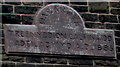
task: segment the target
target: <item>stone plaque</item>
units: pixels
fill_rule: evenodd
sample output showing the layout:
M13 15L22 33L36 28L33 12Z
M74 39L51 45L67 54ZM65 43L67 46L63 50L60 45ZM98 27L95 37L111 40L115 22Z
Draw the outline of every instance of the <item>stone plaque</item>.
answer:
M14 25L8 24L4 25L5 41L5 48L7 53L16 52L22 53L23 52L30 53L34 53L58 55L71 55L78 56L82 55L93 56L111 57L116 58L116 52L114 36L114 31L113 30L99 29L91 29L85 28L83 19L81 17L74 9L68 6L60 4L52 4L47 6L46 6L37 12L34 20L33 25Z

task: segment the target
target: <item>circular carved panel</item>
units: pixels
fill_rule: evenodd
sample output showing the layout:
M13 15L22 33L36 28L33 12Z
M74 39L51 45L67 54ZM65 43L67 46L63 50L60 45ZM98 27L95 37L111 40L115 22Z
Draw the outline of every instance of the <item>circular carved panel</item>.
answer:
M61 29L67 29L83 31L84 26L84 22L80 15L78 14L80 13L78 13L72 8L66 5L60 4L52 4L48 5L38 11L36 14L33 24L37 25L39 29L39 26L43 25L47 25L54 28L54 29L58 29L59 27L59 31Z

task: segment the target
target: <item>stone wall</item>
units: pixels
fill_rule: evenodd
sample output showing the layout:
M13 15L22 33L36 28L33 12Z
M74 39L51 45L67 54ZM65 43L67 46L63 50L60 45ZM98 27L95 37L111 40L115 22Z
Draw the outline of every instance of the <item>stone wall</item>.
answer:
M6 54L4 50L4 42L3 25L6 24L22 24L31 25L33 21L34 16L37 10L46 5L52 3L56 3L56 2L45 2L47 0L44 0L44 2L23 2L25 0L23 0L19 2L8 2L5 0L4 1L0 1L0 21L1 22L0 25L0 66L3 67L90 67L94 66L95 67L119 67L120 65L120 2L70 2L70 0L67 2L57 2L58 3L60 3L68 5L72 7L80 13L85 22L85 26L88 28L97 29L111 29L115 31L115 40L117 47L117 59L115 60L105 60L104 58L99 60L95 59L90 59L72 58L68 58L52 57L48 57L29 55L16 55L18 54L12 55Z

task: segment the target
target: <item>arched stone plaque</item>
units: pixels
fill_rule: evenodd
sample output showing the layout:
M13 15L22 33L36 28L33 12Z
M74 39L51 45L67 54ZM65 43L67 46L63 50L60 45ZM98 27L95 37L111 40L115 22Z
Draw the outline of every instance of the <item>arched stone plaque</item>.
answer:
M66 5L60 4L50 4L52 5L48 5L39 10L36 14L35 19L33 23L34 24L39 28L41 25L46 25L54 27L55 29L58 28L59 28L60 31L60 27L62 29L71 29L75 30L79 29L80 32L80 30L83 31L83 29L85 26L84 25L84 21L83 20L77 11L70 7Z
M5 34L5 42L6 52L8 53L15 52L19 52L36 53L45 54L60 55L58 54L65 55L71 55L78 56L82 55L95 56L102 56L116 58L116 52L115 44L114 31L113 30L99 29L89 29L85 28L83 19L81 17L74 9L68 6L61 4L51 4L44 7L36 13L33 25L13 25L7 24L4 26L5 30L4 32Z

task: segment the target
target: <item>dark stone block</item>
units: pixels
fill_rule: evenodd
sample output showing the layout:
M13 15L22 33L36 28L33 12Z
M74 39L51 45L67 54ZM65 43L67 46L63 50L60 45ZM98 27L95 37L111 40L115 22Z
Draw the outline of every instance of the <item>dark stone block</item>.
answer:
M35 14L37 10L41 8L42 7L34 6L15 6L15 13L24 14Z
M32 24L33 22L33 16L23 15L22 16L22 24Z
M2 67L2 62L0 62L0 67Z
M0 46L0 54L5 54L5 51L4 46Z
M43 61L44 60L40 57L26 57L26 62L29 63L42 63Z
M87 21L98 21L98 15L96 14L83 14L81 15L84 20Z
M120 52L120 47L117 47L116 50L118 52Z
M3 1L7 4L17 5L20 5L21 4L21 0L5 0Z
M115 8L117 9L111 9L111 13L114 14L120 15L120 8Z
M16 56L9 56L9 61L20 62L24 62L24 57Z
M115 38L115 42L117 46L118 44L120 47L120 38Z
M120 24L106 24L106 29L109 29L120 30Z
M1 45L0 48L0 54L2 54L3 47Z
M35 64L28 64L18 63L18 65L17 63L15 67L35 67Z
M15 63L11 63L3 62L1 67L15 67Z
M0 23L0 29L3 29L3 25L4 24ZM0 20L1 20L1 19L0 18Z
M53 65L43 64L39 65L36 65L36 67L55 67Z
M105 28L105 25L102 23L91 23L87 22L86 24L85 22L85 26L88 28L92 28L103 29Z
M2 7L2 13L12 13L13 11L13 6L9 5L1 5Z
M70 2L71 5L87 5L87 2Z
M8 61L9 59L9 58L6 54L2 54L2 61Z
M115 15L99 15L99 18L100 22L112 22L115 23L113 22L117 23L118 21L117 20L117 16Z
M77 11L80 12L88 12L88 6L70 6L73 8Z
M105 27L104 23L97 23L95 24L94 24L93 28L101 29L105 29Z
M79 67L76 65L55 65L52 67Z
M0 44L4 44L4 40L3 37L0 37Z
M14 24L20 24L21 20L20 19L20 15L7 14L2 14L2 23L5 24L3 23Z
M112 24L105 24L106 26L105 25L106 29L114 29L114 25Z
M75 65L93 65L93 60L87 60L75 59L70 59L69 62L70 64Z
M120 22L120 16L118 16L119 24Z
M2 14L0 14L0 30L2 27ZM2 11L1 10L1 12L2 12Z
M114 24L114 29L119 30L120 30L120 24Z
M3 37L3 31L4 30L0 29L0 37Z
M5 47L3 45L1 46L2 50L2 52L1 50L2 54L5 54Z
M36 6L34 5L39 6L43 6L43 0L40 0L40 2L21 2L25 5L33 5Z
M2 13L2 5L0 5L0 13Z
M58 0L44 0L43 4L44 2L44 6L45 5L56 3L63 4L69 4L69 1L67 0L60 0L62 1Z
M116 7L119 8L120 6L120 2L110 2L110 6L112 7Z
M111 66L116 67L118 65L116 61L110 60L95 60L95 64L99 66L106 66L104 67L109 66L107 67Z
M89 65L81 65L78 67L102 67L100 66L95 66L91 65L93 66Z
M44 2L44 6L48 5L49 4L64 4L68 5L70 3L66 2Z
M108 2L89 2L89 4L90 12L97 13L109 13L109 9Z
M22 4L20 3L22 2L4 2L7 4L18 5Z
M120 31L115 31L115 36L120 37Z
M63 58L44 58L44 62L46 63L50 63L61 64L67 64L67 60Z
M47 64L44 64L40 65L36 65L36 67L80 67L76 65L57 65L53 64L55 65L50 64L52 65Z
M120 53L117 53L117 59L120 59Z
M86 22L85 25L86 28L92 28L94 24L95 23L92 23Z
M42 6L43 4L43 2L23 2L24 5L37 5Z

